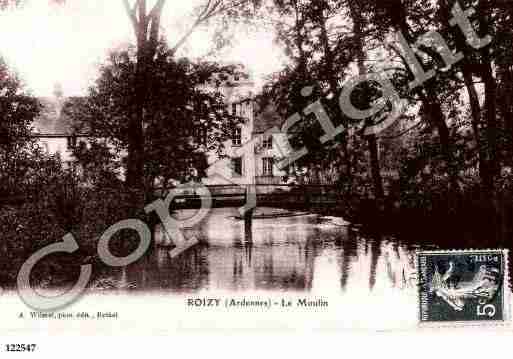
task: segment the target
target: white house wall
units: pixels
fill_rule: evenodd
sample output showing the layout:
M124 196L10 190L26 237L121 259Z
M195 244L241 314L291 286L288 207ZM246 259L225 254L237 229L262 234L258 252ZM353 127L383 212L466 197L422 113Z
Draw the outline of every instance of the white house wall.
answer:
M63 163L70 163L74 159L72 152L68 148L68 142L66 138L40 138L39 142L46 152L48 154L52 155L59 154Z

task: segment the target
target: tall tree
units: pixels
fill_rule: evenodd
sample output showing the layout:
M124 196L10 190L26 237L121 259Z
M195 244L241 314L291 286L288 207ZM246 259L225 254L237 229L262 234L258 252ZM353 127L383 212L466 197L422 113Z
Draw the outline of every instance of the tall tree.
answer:
M301 114L302 118L295 131L296 135L292 142L299 146L305 145L310 152L296 164L307 167L310 180L319 181L324 172L343 172L345 178L349 178L350 170L346 136L342 134L336 141L329 141L330 155L319 152L324 146L318 141L322 134L322 130L312 114L302 112L317 99L335 121L339 124L346 120L334 100L343 80L347 58L333 47L331 24L327 24L337 15L337 7L331 2L294 0L287 1L275 1L271 14L279 43L283 46L290 60L290 64L282 71L276 74L266 90L265 96L273 102L283 116L287 117L295 113ZM330 171L325 171L324 166L330 167ZM338 167L336 171L332 171L334 167Z
M290 1L279 1L275 3L276 11L280 16L276 23L280 42L287 48L287 52L297 65L290 67L276 77L274 88L271 95L277 103L301 113L312 101L298 95L300 87L312 83L316 85L316 91L312 96L316 96L326 109L334 123L343 125L350 129L354 124L342 111L338 102L338 96L343 89L344 80L355 73L350 67L355 62L361 75L367 74L366 55L366 46L368 19L364 19L363 7L359 8L358 2L345 2L312 0L308 1ZM336 161L340 178L348 192L351 192L357 161L356 148L360 148L360 139L354 140L346 130L320 147L318 139L322 133L317 122L309 121L308 117L302 123L302 143L309 143L310 152L301 162L315 164L315 168L324 167L323 171L331 171ZM383 188L380 170L376 136L368 136L367 140L370 151L370 165L374 188L375 198L383 198ZM368 96L364 90L356 101L363 108L367 107L375 96ZM296 104L292 105L290 99L296 95ZM347 24L347 13L352 23L352 27ZM290 96L279 94L288 91ZM298 80L304 81L294 87Z
M13 194L23 188L24 180L30 168L30 161L32 154L37 148L35 142L30 138L31 126L32 122L39 112L40 106L37 100L25 91L20 80L17 75L8 68L4 60L0 56L0 177L0 197Z
M153 69L154 60L161 35L161 21L164 8L167 0L155 0L153 7L148 6L148 0L137 0L133 1L123 0L124 7L133 27L137 47L135 89L132 105L132 115L129 120L128 159L127 184L134 189L144 190L144 163L145 159L144 148L145 137L144 132L144 124L146 120L147 112L146 108L148 84L154 74ZM171 53L175 54L193 33L199 27L218 15L232 11L243 5L252 1L207 0L197 10L197 17L187 32L176 40L171 47Z
M348 4L353 24L353 30L355 46L354 51L359 75L362 76L367 74L365 45L366 41L365 20L363 16L363 7L357 1L349 1ZM381 175L381 167L379 161L379 156L378 141L375 134L371 134L367 136L367 141L369 152L369 160L374 189L374 193L375 197L378 201L382 201L384 196L383 183Z
M127 184L134 189L144 191L143 171L144 161L144 127L147 88L147 84L152 74L152 65L159 40L161 15L166 1L160 0L149 10L146 0L136 0L132 6L128 0L123 0L126 11L132 24L136 40L137 52L135 83L131 109L132 114L128 120L128 151L127 174Z
M223 66L210 62L192 62L186 58L176 59L173 50L160 42L152 66L152 77L147 80L147 91L145 99L145 116L144 129L145 139L142 149L146 155L143 165L143 180L146 188L151 189L157 180L164 185L169 185L172 180L182 182L202 177L207 166L206 156L207 152L223 153L223 142L229 138L235 125L242 119L228 113L222 94L210 81L213 74L228 77L236 72L235 66ZM77 132L88 132L98 139L90 149L80 145L74 153L81 163L91 169L110 169L102 173L115 171L115 158L123 157L124 152L129 154L131 135L130 119L132 115L130 101L133 95L137 78L137 60L135 47L112 53L107 63L101 67L100 75L85 101L63 110L77 122ZM113 158L106 150L106 146L118 153Z

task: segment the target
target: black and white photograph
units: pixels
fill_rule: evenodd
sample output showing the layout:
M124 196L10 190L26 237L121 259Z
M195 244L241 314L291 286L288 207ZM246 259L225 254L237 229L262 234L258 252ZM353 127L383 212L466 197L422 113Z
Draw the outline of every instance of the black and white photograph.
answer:
M509 256L513 243L513 1L501 0L0 0L0 332L62 332L95 333L241 330L416 331L434 328L496 328L510 332L511 279ZM37 344L2 342L1 352L36 352Z

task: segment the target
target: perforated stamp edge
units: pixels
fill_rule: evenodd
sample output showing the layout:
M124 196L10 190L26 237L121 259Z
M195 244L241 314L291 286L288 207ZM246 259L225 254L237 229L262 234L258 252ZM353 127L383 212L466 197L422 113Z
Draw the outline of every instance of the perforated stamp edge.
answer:
M485 327L490 328L512 328L511 315L511 291L509 287L509 249L490 248L488 249L462 249L440 250L419 250L415 252L415 263L417 279L417 286L416 290L417 300L417 327L422 328L430 329L435 328L468 328L477 327L481 328ZM420 273L419 256L425 254L437 255L456 254L476 254L489 253L491 252L503 255L504 261L503 295L502 305L503 313L503 320L462 321L449 321L445 322L429 321L421 321L422 312L421 307Z

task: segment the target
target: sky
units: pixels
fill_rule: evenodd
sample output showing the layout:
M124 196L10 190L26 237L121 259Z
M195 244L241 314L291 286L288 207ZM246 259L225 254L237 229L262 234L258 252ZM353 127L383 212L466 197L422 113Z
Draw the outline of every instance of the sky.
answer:
M27 4L20 9L0 13L0 53L20 75L29 91L38 96L51 96L56 83L60 83L66 96L84 95L96 77L98 67L109 50L134 42L133 31L122 4L122 0L69 0L64 7L50 6L46 0L28 0ZM219 60L226 62L243 63L248 67L257 82L261 82L264 76L280 69L284 62L284 56L280 49L273 44L273 33L267 29L249 33L239 31L232 47L224 50ZM194 4L205 0L168 0L163 16L162 27L171 47L191 22L191 14ZM204 55L210 51L209 28L203 28L191 37L181 54L193 57Z

